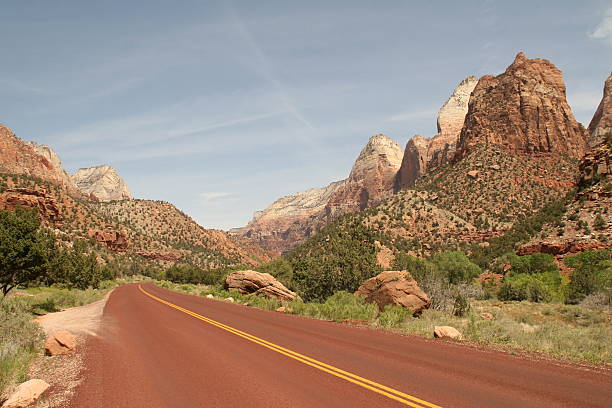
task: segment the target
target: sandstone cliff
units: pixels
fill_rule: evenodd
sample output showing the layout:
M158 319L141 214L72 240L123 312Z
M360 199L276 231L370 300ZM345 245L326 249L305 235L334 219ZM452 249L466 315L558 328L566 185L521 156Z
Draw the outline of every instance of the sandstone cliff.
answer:
M591 121L588 127L589 135L589 144L593 147L603 143L606 135L612 134L612 73L606 80L604 85L603 96L594 116Z
M251 238L267 249L278 253L283 252L299 244L314 234L331 220L344 213L361 210L379 202L393 193L396 174L401 164L403 152L399 145L384 135L373 135L360 153L347 179L332 183L323 188L310 190L281 198L262 211L256 212L253 219L244 228L232 230L234 234Z
M32 142L26 142L15 136L13 132L7 127L0 125L0 173L19 174L39 178L53 183L68 190L69 192L74 193L78 192L67 173L62 168L60 159L57 155L50 147Z
M131 195L127 185L117 173L115 169L107 165L102 165L94 167L80 169L71 177L74 183L80 191L98 201L107 201L131 199Z
M468 105L471 93L479 80L473 76L469 76L460 82L450 97L444 104L439 111L437 122L438 132L431 140L418 135L409 140L406 146L402 163L397 178L397 187L400 189L412 186L419 177L449 161L453 157L458 138L464 123L465 116L468 110Z
M521 51L505 72L495 77L489 75L481 77L473 91L465 121L458 144L456 160L463 158L469 152L496 145L511 152L564 154L576 159L581 159L587 149L587 138L585 129L576 120L566 100L566 90L561 71L546 59L528 59Z

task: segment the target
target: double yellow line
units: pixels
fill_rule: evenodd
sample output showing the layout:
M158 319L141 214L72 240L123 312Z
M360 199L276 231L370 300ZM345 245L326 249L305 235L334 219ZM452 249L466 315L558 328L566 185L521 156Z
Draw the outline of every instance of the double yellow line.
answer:
M157 301L177 310L250 341L302 363L345 380L411 407L418 408L428 407L429 408L443 408L441 407L394 389L364 378L306 356L280 346L208 318L160 298L147 292L139 285L139 290L149 297Z

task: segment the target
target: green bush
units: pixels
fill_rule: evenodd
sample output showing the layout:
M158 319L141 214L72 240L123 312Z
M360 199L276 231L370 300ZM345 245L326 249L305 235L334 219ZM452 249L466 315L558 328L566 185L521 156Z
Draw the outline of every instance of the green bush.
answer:
M48 286L54 284L69 288L85 289L89 287L97 288L101 281L111 279L110 270L102 267L98 264L96 253L91 249L85 241L81 240L74 241L73 248L61 249L56 251L55 256L50 262L50 271L45 279Z
M409 271L413 278L419 283L437 273L436 266L430 261L412 256L404 253L399 253L393 261L392 268L395 270L405 270Z
M608 293L612 291L612 260L610 251L603 250L597 251L587 251L577 255L565 258L564 263L569 266L575 269L571 276L571 280L567 288L567 303L578 303L587 296L599 292Z
M510 274L506 275L498 293L498 298L504 301L513 300L517 301L528 300L534 302L544 302L561 301L564 299L563 292L563 280L558 271L554 272L549 272L529 274L525 273L521 274Z
M454 284L469 282L480 275L482 271L479 266L471 262L467 256L462 251L446 251L434 255L432 261L438 274L445 276L449 283Z
M332 223L305 243L288 254L286 258L293 268L292 285L305 301L322 301L337 292L342 291L354 292L363 281L383 271L376 261L376 249L373 243L376 235L374 231L362 225L359 220L355 220L345 229L340 229L337 223Z
M508 254L503 257L505 260L510 262L511 266L511 272L514 274L532 274L559 271L558 267L554 263L554 257L549 254L538 253L530 255L520 256L514 254Z
M378 324L383 327L388 328L398 327L399 326L412 316L412 311L409 309L401 306L393 305L386 305L383 311L379 314L378 319Z
M297 314L322 319L337 321L341 321L349 319L367 321L372 321L378 314L378 308L375 304L366 303L363 297L354 295L345 291L339 291L330 297L323 303L306 303L299 300L290 302L289 306Z
M21 382L27 380L27 372L30 360L40 348L43 336L40 326L34 322L30 313L30 306L26 298L8 298L0 302L0 396L5 392L8 386L16 382Z

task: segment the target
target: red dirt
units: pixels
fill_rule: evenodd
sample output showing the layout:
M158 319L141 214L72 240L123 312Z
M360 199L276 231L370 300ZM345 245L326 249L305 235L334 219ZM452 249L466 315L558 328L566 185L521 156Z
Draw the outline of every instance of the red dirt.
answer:
M106 304L100 336L89 338L85 362L84 380L77 390L70 407L352 407L377 407L402 406L400 403L282 355L169 307L141 293L136 285L128 285L115 289ZM142 284L149 293L197 313L294 351L443 407L608 407L612 397L612 376L609 372L522 358L493 351L483 351L453 343L401 335L260 310L213 300L176 293L148 284Z

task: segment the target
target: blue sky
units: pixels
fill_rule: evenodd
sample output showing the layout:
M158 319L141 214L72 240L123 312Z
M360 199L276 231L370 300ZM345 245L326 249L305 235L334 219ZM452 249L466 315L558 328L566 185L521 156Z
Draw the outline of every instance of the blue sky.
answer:
M520 50L530 57L548 58L564 72L569 100L579 121L587 126L600 99L604 80L612 70L612 7L608 1L450 1L446 2L400 1L159 1L5 0L0 3L0 50L0 122L10 126L20 138L48 144L56 150L68 171L100 164L114 165L137 198L158 199L174 203L204 226L224 229L244 225L254 213L280 197L347 177L354 159L372 134L384 133L402 145L415 134L435 135L437 110L464 76L501 73Z

